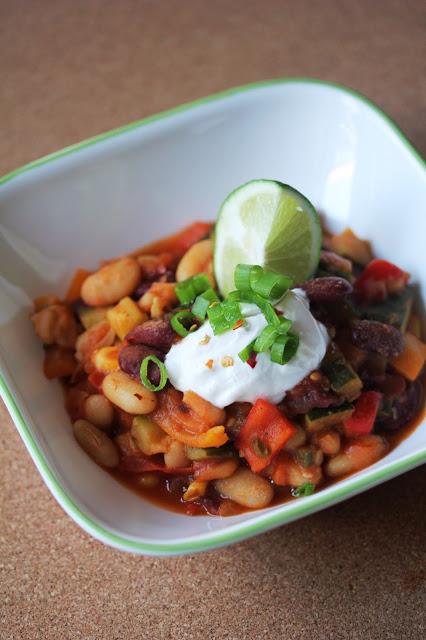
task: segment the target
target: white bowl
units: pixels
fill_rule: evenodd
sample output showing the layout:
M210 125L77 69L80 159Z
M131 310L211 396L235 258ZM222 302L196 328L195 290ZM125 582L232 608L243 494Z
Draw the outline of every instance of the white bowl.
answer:
M331 226L338 228L348 225L361 235L372 240L376 255L387 257L409 271L426 294L426 171L422 160L394 124L379 109L358 94L333 84L292 78L234 89L161 114L73 146L17 170L0 180L0 392L35 463L50 490L68 514L95 538L120 549L145 554L178 554L195 552L235 542L322 509L415 467L426 460L426 432L424 423L387 456L367 469L309 497L275 507L227 518L198 517L192 518L157 508L123 487L89 459L73 438L59 383L46 381L42 372L42 349L35 336L28 316L32 297L47 292L62 294L75 266L95 267L99 259L120 254L176 230L195 219L213 219L222 200L237 185L254 178L275 178L297 187L326 215Z

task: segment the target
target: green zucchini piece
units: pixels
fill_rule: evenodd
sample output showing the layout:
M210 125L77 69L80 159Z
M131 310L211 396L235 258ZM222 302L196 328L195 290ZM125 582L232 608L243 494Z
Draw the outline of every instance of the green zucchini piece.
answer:
M344 421L350 417L354 409L354 404L347 402L337 407L318 408L313 409L307 413L305 417L306 427L309 432L313 432L318 431L324 428L328 428Z
M193 461L198 461L207 459L212 458L226 458L233 457L235 454L232 446L225 446L220 447L216 448L213 447L209 448L196 448L187 446L186 451L188 458Z
M322 370L328 378L332 389L338 394L343 396L350 401L354 400L359 394L363 385L362 381L350 365L342 355L339 355L339 357L322 365Z
M408 286L400 294L389 296L386 300L381 303L366 305L361 305L351 302L352 312L361 319L366 319L373 320L392 325L403 333L405 332L412 308L414 297L414 292L413 287Z

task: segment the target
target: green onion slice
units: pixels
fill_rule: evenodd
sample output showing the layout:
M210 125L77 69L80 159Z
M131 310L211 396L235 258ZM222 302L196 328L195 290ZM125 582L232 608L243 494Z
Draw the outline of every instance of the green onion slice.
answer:
M309 496L313 494L315 490L315 484L311 483L305 483L292 490L291 494L295 497L305 497Z
M277 300L282 297L285 292L292 286L293 282L289 277L271 272L264 271L252 284L252 289L254 293L256 293L264 298L269 299Z
M240 359L244 362L248 362L247 361L250 357L254 349L253 349L255 342L255 340L254 340L248 344L244 349L240 351L238 355Z
M168 380L168 376L166 368L163 362L162 362L154 355L150 355L145 357L142 361L140 368L140 377L143 384L146 388L154 392L162 390L165 386ZM160 372L160 381L157 386L152 383L151 382L148 377L148 367L150 362L154 363L158 368Z
M196 316L189 310L181 310L174 314L171 318L170 322L173 329L177 334L183 337L187 336L190 332L189 328L193 325L196 320Z
M262 331L256 339L253 346L253 350L259 353L263 352L268 351L274 342L278 334L277 329L272 325L267 325Z
M275 340L271 348L271 361L281 365L288 363L295 354L299 344L299 337L293 334L289 334L287 335L279 335Z
M193 302L198 295L211 288L211 285L207 275L205 273L201 273L180 282L175 287L176 294L179 300L183 304L189 304Z
M199 320L204 320L207 314L208 309L213 302L219 302L219 299L215 291L210 287L196 298L194 303L192 307L192 312Z

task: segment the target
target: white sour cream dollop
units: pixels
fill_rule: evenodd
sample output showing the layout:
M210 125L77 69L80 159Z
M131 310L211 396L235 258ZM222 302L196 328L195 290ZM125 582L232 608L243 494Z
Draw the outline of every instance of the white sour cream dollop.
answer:
M236 401L246 401L252 403L259 398L264 398L275 404L281 401L287 391L291 389L307 375L319 366L325 354L329 340L326 328L314 318L309 309L309 302L303 290L294 288L275 306L289 319L293 322L292 331L299 335L299 347L294 357L284 366L272 362L269 353L258 354L254 369L239 359L238 353L258 336L267 323L264 316L256 305L242 303L241 308L245 321L244 326L215 337L210 322L205 322L201 327L174 345L166 356L165 363L171 383L177 389L184 392L190 390L196 393L216 406L222 408ZM223 366L231 362L233 366Z

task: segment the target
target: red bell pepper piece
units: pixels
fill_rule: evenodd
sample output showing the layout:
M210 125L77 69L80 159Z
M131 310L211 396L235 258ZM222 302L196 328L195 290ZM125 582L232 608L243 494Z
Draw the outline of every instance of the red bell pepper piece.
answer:
M402 290L408 282L409 274L393 264L385 260L375 259L369 263L355 282L353 286L355 294L362 300L368 302L379 302L385 300L388 294L396 293Z
M382 394L376 391L367 391L360 394L351 417L344 422L344 428L346 436L357 436L370 434L373 429L374 424L377 414L382 396Z
M281 450L287 441L296 431L295 427L279 410L276 406L264 399L257 399L248 415L244 424L240 431L236 444L239 451L246 459L251 469L256 473L261 471L268 466L272 459L279 450Z

